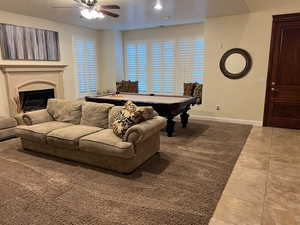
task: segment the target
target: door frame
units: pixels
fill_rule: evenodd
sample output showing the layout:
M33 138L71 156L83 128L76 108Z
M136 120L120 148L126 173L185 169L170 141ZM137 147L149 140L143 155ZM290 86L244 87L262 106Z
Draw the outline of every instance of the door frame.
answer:
M263 126L271 126L271 124L269 120L269 109L270 99L272 94L271 89L272 76L273 72L274 64L276 57L279 57L278 54L274 55L275 49L277 42L276 35L278 27L277 24L280 22L285 22L300 21L300 13L292 13L294 14L289 14L273 15L272 30L271 35L271 39L268 68L267 80L266 89L265 100L264 111Z

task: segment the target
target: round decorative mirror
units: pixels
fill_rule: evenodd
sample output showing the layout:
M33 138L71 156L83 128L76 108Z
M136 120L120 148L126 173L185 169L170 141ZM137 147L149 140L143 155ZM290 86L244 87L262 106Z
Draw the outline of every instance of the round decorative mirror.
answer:
M250 54L245 50L237 48L227 51L222 57L220 63L220 68L223 74L227 77L231 79L238 79L243 77L247 75L251 69L252 65L252 60Z

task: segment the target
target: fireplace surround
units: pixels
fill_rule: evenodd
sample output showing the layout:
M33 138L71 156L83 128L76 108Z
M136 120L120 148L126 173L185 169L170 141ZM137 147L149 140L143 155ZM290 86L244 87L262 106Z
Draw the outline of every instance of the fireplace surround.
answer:
M10 65L12 64L5 65L1 64L0 68L5 77L7 96L8 101L9 105L9 111L12 117L17 114L17 107L14 100L16 98L21 98L22 93L26 92L33 93L36 91L47 90L52 89L56 98L64 98L63 75L66 65ZM29 109L26 107L25 111Z

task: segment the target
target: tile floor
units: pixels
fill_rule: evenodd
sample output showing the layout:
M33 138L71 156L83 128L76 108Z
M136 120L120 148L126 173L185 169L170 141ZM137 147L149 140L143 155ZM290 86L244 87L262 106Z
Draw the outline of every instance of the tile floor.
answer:
M227 184L213 217L210 222L210 225L300 225L300 130L293 130L274 128L270 128L254 127L243 149L239 159Z

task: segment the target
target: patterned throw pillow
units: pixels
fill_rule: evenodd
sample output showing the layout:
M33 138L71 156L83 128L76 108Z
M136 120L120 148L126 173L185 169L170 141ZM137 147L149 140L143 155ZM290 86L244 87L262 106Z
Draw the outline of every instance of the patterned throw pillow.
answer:
M114 121L112 124L112 128L114 133L121 138L125 135L126 131L131 127L139 123L143 120L143 115L142 117L143 112L134 104L130 101L128 101L124 106L122 110L118 112L114 115Z

